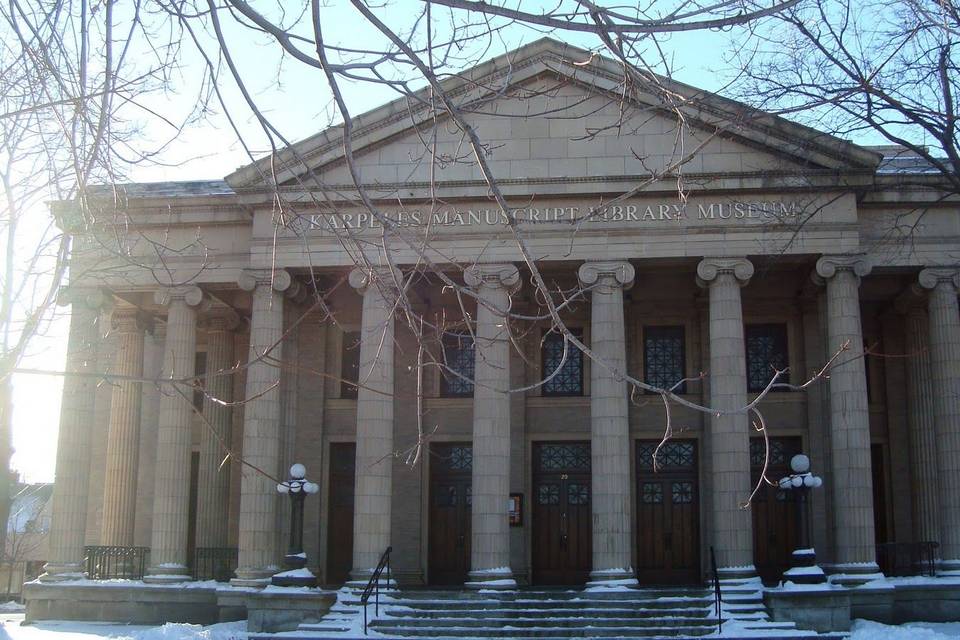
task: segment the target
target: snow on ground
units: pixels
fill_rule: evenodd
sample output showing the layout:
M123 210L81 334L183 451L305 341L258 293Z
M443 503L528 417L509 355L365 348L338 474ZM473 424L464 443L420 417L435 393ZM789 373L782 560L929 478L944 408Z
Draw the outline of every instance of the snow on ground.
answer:
M65 621L46 621L20 627L20 619L4 620L0 632L0 640L101 640L105 639L118 640L247 640L246 621L223 623L208 626L174 623L170 623L160 626L143 626L108 623Z
M960 622L944 623L915 622L897 626L893 626L865 620L856 620L852 628L850 640L953 640L960 639Z

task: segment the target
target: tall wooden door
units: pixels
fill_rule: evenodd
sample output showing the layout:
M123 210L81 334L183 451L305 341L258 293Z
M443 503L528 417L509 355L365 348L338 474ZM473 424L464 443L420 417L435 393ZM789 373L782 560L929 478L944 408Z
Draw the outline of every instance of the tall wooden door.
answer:
M775 583L782 579L782 573L791 566L791 555L799 543L799 505L794 491L787 491L765 483L755 496L750 507L752 513L754 561L759 576L766 582ZM765 457L767 461L766 478L775 483L791 473L790 459L801 451L801 441L799 437L769 438L770 450L767 456L764 438L758 437L750 439L751 480L755 484L763 471Z
M472 445L462 443L452 444L444 443L431 445L428 578L431 585L462 585L467 579L470 562L472 488Z
M592 563L591 488L591 454L589 442L534 443L533 454L533 474L532 544L533 582L542 585L578 585L587 582Z
M636 466L637 470L637 530L638 560L637 574L641 584L698 584L701 578L700 563L698 466L697 442L693 440L670 440L659 450L656 472L653 463L653 455L660 441L640 440L637 444Z
M354 443L331 443L330 447L327 558L327 568L326 583L332 585L341 585L347 581L352 567L356 447Z

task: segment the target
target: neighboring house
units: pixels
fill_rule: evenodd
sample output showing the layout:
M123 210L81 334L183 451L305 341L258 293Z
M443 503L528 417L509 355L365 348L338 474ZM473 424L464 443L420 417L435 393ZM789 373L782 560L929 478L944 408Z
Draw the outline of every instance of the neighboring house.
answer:
M22 583L35 579L42 572L47 556L53 483L19 483L14 484L14 493L11 500L11 508L7 526L7 535L2 564L0 568L0 589L4 589L8 598L19 598Z

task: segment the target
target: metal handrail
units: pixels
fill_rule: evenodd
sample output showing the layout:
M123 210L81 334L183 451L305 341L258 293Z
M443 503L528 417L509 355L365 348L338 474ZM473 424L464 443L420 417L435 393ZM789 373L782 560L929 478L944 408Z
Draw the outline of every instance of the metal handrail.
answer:
M714 549L712 545L710 548L711 560L711 566L713 577L713 581L715 605L716 614L718 621L718 632L722 631L722 625L724 621L722 615L722 596Z
M86 569L88 578L93 579L143 579L150 551L149 547L110 545L91 545L84 547Z
M367 606L370 595L375 593L375 615L379 617L379 589L380 577L385 569L387 573L387 584L389 585L391 579L390 562L390 554L392 550L392 546L388 546L382 554L378 563L361 595L361 602L363 606L364 616L364 635L367 635Z

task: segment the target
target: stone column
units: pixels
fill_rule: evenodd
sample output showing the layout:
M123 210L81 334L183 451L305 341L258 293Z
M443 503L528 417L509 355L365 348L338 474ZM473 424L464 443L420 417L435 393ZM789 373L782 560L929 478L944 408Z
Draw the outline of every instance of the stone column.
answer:
M474 381L471 552L471 569L467 586L473 588L486 588L491 581L497 581L495 589L516 587L510 567L510 535L507 509L510 485L510 396L508 392L510 381L510 350L509 329L505 317L511 306L510 296L520 287L518 268L511 264L478 264L464 271L465 283L477 292L475 363Z
M155 293L155 303L167 307L166 333L163 350L163 380L188 380L183 382L162 382L161 387L157 440L150 565L144 578L144 582L168 582L189 580L188 538L193 406L192 378L195 374L197 309L208 302L202 290L197 286L163 288Z
M869 417L867 396L859 295L858 289L860 278L868 274L872 268L859 255L847 256L823 256L816 264L816 279L826 282L827 310L828 357L832 357L845 344L850 345L840 363L829 371L831 458L831 474L825 479L833 496L835 536L835 550L832 581L853 584L869 579L868 575L880 571L876 564Z
M366 270L357 268L350 273L349 283L363 295L360 355L359 359L357 405L355 500L352 581L367 582L381 555L391 542L394 398L394 308L400 275L387 269Z
M632 286L635 274L634 267L627 261L587 262L578 269L579 281L585 287L590 287L591 305L591 348L595 356L591 366L592 566L591 581L636 581L631 563L632 541L630 488L631 484L628 391L624 377L626 370L626 347L623 291Z
M919 287L914 286L897 300L896 309L905 315L906 358L907 416L910 439L910 463L912 482L912 508L915 537L916 541L940 541L940 515L939 510L937 448L935 418L935 394L932 377L928 335L929 329L929 318L924 304L925 296L919 296Z
M239 517L239 556L236 577L230 582L236 586L266 586L279 568L280 554L275 533L277 505L280 498L275 486L281 479L279 448L281 408L279 385L280 369L278 364L282 362L283 294L299 288L287 271L244 270L238 281L241 288L252 293L251 323L243 421L240 512Z
M143 365L143 343L146 324L145 318L139 310L130 307L114 310L111 323L116 335L116 352L112 374L119 377L112 382L111 405L105 464L101 545L133 546L134 540L135 505L137 482L141 388L141 383L127 378L141 378Z
M749 450L749 418L744 412L709 416L709 443L711 460L713 544L716 550L718 566L723 578L740 578L754 576L751 511L742 507L751 490ZM734 411L747 405L747 390L744 337L740 288L746 285L754 272L753 264L743 258L704 258L697 266L698 284L709 289L709 406L720 411Z
M924 269L919 276L919 284L930 291L928 300L931 383L934 400L935 440L940 518L940 557L939 570L941 574L960 575L960 312L958 308L957 291L960 284L960 271L953 269Z
M230 463L224 459L231 445L232 427L232 408L215 401L232 402L236 361L234 353L234 330L239 326L239 318L235 312L229 309L218 309L201 316L201 326L206 332L207 343L206 360L205 394L203 402L203 413L204 421L201 427L198 480L196 548L226 547L229 513Z
M68 374L64 382L53 494L48 559L41 581L48 582L84 578L84 540L88 494L88 475L91 433L93 428L94 398L98 380L92 375L96 370L98 334L97 326L100 310L109 300L102 291L63 289L58 299L58 304L72 304L66 368Z

